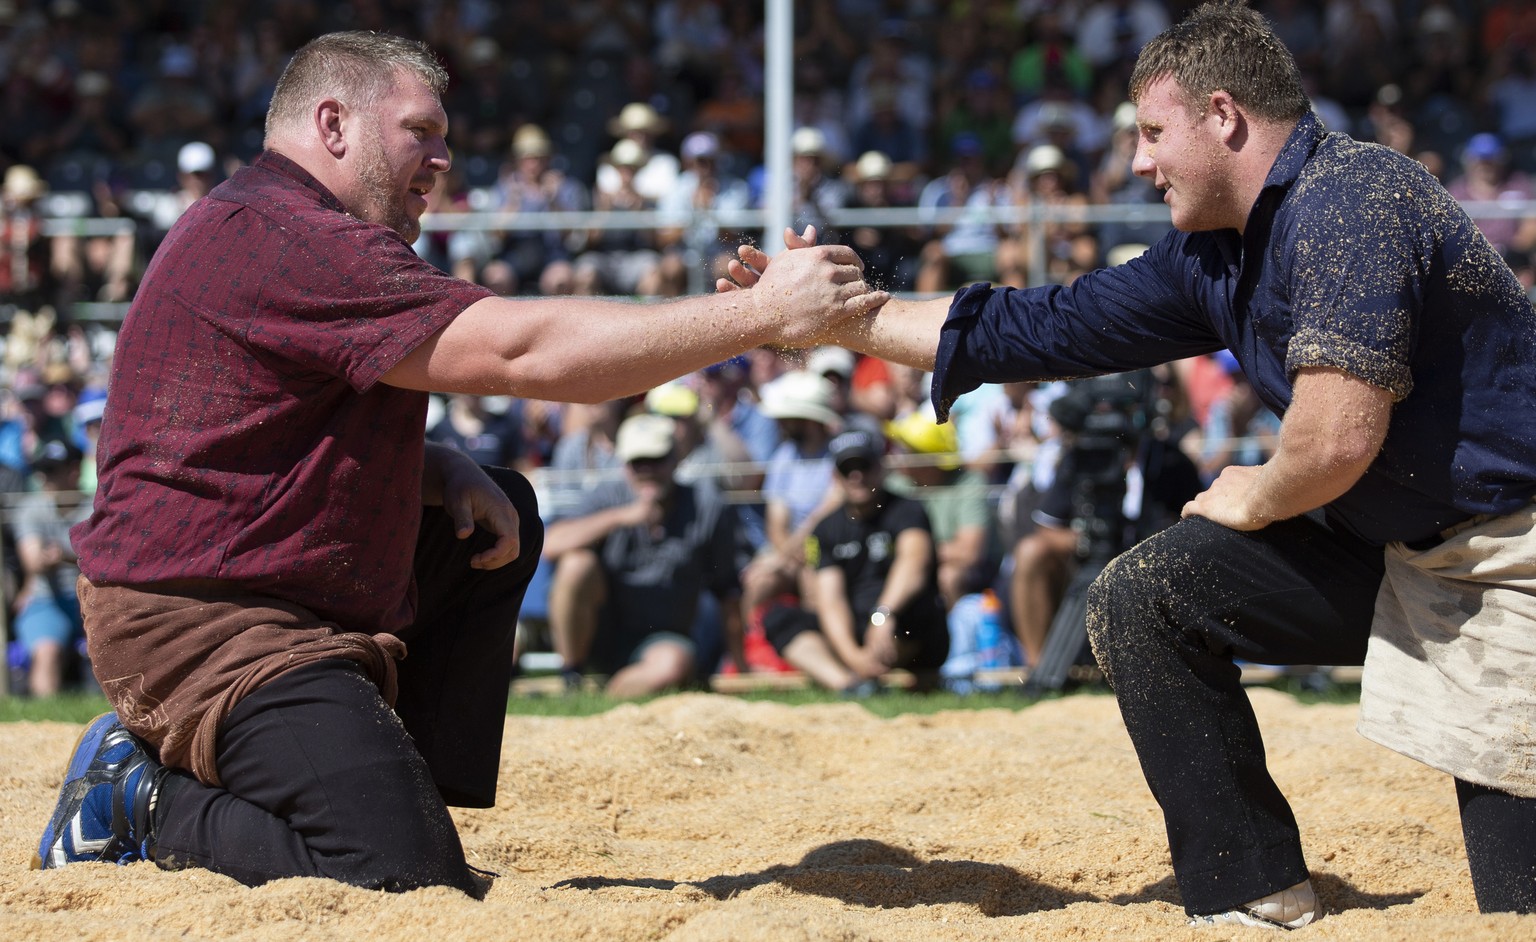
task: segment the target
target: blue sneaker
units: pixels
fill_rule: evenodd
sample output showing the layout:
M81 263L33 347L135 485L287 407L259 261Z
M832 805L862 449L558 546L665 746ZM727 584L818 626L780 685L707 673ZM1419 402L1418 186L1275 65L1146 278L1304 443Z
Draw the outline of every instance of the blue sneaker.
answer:
M114 712L108 712L93 719L85 728L70 757L56 809L43 834L32 869L49 869L81 861L106 861L122 864L151 858L153 847L149 827L155 796L166 770L149 755L142 743L120 724Z

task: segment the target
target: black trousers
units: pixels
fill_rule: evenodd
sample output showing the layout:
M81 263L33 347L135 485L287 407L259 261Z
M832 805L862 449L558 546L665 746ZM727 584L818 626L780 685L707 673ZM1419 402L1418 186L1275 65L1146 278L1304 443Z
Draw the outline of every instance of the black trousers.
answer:
M439 508L425 508L417 550L418 620L403 636L409 653L398 665L399 693L393 711L367 676L350 660L327 660L284 674L237 704L220 734L217 761L224 788L210 788L185 775L174 774L163 789L155 820L156 860L163 867L201 866L251 886L288 876L322 876L369 888L397 890L440 884L477 893L447 806L489 807L494 803L518 612L541 551L543 531L531 485L515 471L487 468L515 505L521 518L521 556L497 571L470 569L469 557L494 542L483 530L464 541L457 539L449 516Z
M1261 736L1234 658L1269 664L1359 665L1363 662L1383 567L1382 550L1328 526L1318 514L1244 533L1196 517L1185 519L1140 544L1112 562L1089 590L1089 628L1095 653L1113 688L1147 781L1164 814L1175 874L1188 913L1220 913L1308 878L1295 818L1267 769ZM1466 841L1479 908L1485 911L1530 911L1536 886L1536 801L1458 782Z

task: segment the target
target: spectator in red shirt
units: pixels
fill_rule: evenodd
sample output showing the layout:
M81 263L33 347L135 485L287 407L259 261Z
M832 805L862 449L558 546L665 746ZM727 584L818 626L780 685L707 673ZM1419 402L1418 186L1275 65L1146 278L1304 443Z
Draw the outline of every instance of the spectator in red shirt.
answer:
M761 275L765 288L647 305L556 299L508 300L437 270L410 250L437 176L449 168L444 70L426 46L381 33L323 35L296 53L276 87L267 119L265 152L181 216L152 261L119 337L99 454L100 477L93 515L73 531L82 573L80 592L93 666L115 711L92 721L70 761L58 808L45 829L35 865L150 859L167 868L202 866L252 885L287 876L320 876L391 891L440 884L478 895L486 886L467 865L447 807L493 804L515 623L543 539L532 488L519 473L481 467L453 449L425 444L423 433L429 391L599 402L638 392L761 343L807 346L833 321L885 300L865 286L856 255L841 246L788 254Z

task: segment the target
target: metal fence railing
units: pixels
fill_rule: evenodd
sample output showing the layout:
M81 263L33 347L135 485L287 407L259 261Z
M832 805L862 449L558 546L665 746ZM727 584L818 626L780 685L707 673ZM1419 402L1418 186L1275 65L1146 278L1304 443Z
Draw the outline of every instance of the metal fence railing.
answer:
M1029 284L1048 284L1046 234L1049 227L1058 224L1102 225L1107 224L1144 225L1170 222L1169 210L1162 203L1070 205L1038 202L1029 204L950 207L933 209L910 206L879 208L847 208L826 213L826 223L837 231L856 227L933 229L962 223L993 225L1024 234L1029 245ZM769 214L762 209L698 211L685 215L655 210L628 212L595 211L526 213L477 211L428 213L422 220L423 232L471 231L506 234L549 231L612 230L647 230L706 227L733 232L759 232L769 222ZM45 236L108 237L124 233L143 234L148 225L129 217L101 218L46 218L43 228ZM1536 200L1465 201L1462 205L1474 220L1536 219ZM120 319L127 305L86 302L75 306L74 320L107 324ZM696 293L710 290L700 266L692 266L690 290Z

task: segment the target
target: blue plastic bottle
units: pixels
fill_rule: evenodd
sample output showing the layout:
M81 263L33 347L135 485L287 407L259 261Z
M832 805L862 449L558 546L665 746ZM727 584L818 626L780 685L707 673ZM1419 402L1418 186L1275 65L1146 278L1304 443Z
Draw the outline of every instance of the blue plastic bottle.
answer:
M981 614L978 630L977 644L978 650L977 671L984 671L1009 667L1009 659L1005 639L1005 628L1003 624L1000 601L992 590L988 589L982 595L980 610ZM997 689L999 685L995 682L978 682L977 687L983 689Z

